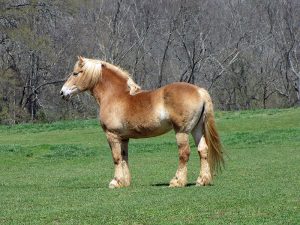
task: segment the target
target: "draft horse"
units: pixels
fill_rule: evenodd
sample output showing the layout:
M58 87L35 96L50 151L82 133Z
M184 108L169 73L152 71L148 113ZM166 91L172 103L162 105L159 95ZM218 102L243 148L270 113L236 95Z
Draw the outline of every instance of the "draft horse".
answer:
M179 152L179 164L175 176L170 182L170 187L181 187L187 185L187 163L189 159L190 152L189 141L189 134L191 133L195 141L200 159L200 172L196 182L197 187L211 184L214 172L224 164L220 140L215 124L212 100L210 96L206 90L197 86L190 84L181 82L173 83L152 91L144 91L136 84L127 72L116 66L104 61L85 58L79 56L73 71L63 86L60 93L62 97L67 100L72 96L80 92L89 91L93 95L100 107L100 123L106 135L112 154L115 170L114 177L109 184L109 188L116 188L130 186L131 178L128 165L128 143L130 138L146 138L161 135L173 129L174 129Z

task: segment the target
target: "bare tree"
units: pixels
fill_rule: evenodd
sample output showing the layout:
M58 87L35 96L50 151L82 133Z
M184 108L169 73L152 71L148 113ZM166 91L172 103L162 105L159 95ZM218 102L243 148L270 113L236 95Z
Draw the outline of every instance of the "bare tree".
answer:
M233 0L176 0L172 1L150 0L101 0L81 1L77 0L55 1L32 1L28 0L12 1L0 0L0 107L1 123L12 123L45 119L52 120L77 116L96 116L96 107L90 107L92 99L87 95L80 95L68 104L62 104L58 98L59 85L71 70L78 55L106 60L116 64L129 71L135 80L146 89L156 88L171 82L183 81L199 85L209 89L218 108L230 110L263 107L288 107L300 104L299 28L300 2L296 0L237 1Z

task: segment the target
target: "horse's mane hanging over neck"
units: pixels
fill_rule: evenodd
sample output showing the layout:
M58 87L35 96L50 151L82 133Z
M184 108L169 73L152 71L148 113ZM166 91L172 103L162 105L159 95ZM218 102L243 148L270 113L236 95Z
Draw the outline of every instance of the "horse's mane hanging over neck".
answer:
M82 68L84 72L89 78L88 77L89 82L91 85L95 85L101 78L102 72L102 66L109 70L118 76L119 76L125 80L130 90L130 94L133 95L135 94L141 89L140 86L135 83L127 71L125 71L119 67L111 64L104 61L84 58L82 62L83 66Z
M124 70L119 67L106 62L102 62L106 67L117 75L123 78L127 81L127 86L128 86L130 90L130 94L133 95L137 93L141 90L141 87L135 83L128 72Z

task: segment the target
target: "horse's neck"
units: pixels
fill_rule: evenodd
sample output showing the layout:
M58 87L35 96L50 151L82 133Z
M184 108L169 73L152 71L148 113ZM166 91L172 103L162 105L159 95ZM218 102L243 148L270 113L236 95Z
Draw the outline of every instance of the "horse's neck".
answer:
M127 81L126 79L115 74L109 71L102 74L102 77L99 83L93 88L92 92L98 103L99 104L101 104L102 100L105 98L115 97L114 98L122 96L120 95L125 95L128 91Z
M127 79L110 71L106 71L106 73L103 73L102 78L102 82L104 86L104 87L108 87L107 90L110 93L124 93L128 91L127 80Z

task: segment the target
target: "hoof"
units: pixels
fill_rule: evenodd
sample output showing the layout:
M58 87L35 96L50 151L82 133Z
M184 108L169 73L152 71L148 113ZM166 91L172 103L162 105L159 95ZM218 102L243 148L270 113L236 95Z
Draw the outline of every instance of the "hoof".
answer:
M109 183L109 187L110 189L119 188L121 187L120 183L115 179L114 179Z
M210 176L203 176L201 177L200 177L197 179L196 186L206 186L211 185L211 182L212 180Z
M130 185L130 182L126 182L116 178L114 178L109 184L109 188L112 189L117 188L126 187Z
M169 187L183 187L185 186L187 182L183 180L181 180L176 177L174 177L170 182Z

